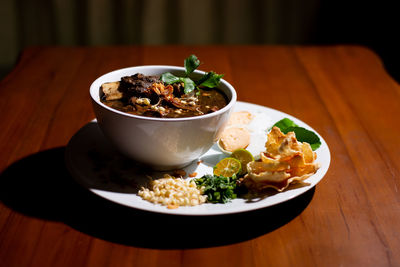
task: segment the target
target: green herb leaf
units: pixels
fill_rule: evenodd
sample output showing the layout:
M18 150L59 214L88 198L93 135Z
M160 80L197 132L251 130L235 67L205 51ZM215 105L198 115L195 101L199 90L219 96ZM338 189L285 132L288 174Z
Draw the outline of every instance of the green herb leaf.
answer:
M164 83L169 84L171 84L181 81L181 78L174 75L169 72L168 72L161 74L161 79Z
M184 83L184 93L187 94L194 90L195 88L195 83L189 78L181 78L181 81L185 82Z
M185 59L184 64L186 76L187 76L191 73L196 69L197 69L200 64L200 62L196 56L194 55L190 55L189 57Z
M289 127L293 127L297 126L293 121L287 118L285 118L277 122L273 125L273 127L275 126L279 128L280 128L281 131L285 131L283 130Z
M202 77L197 83L198 86L204 86L210 88L212 88L217 87L220 81L220 79L225 75L221 74L221 75L214 73L216 72L211 71L202 76Z
M184 64L186 77L178 77L168 72L162 74L161 79L164 83L169 84L180 82L184 82L184 93L186 94L191 92L198 86L202 86L212 88L217 87L220 81L223 76L212 72L207 73L196 83L188 77L195 69L197 69L200 64L200 62L195 55L191 55L185 59Z
M199 85L207 80L211 77L212 73L213 72L209 72L205 74L195 83L198 85Z
M225 203L229 202L237 197L236 191L237 187L237 180L236 176L232 177L227 177L212 175L204 175L203 177L195 179L194 180L196 184L199 188L204 186L204 194L207 195L207 201L213 203Z
M319 148L321 144L320 138L313 132L302 127L297 126L293 126L291 127L285 128L285 129L281 131L286 134L286 133L290 132L294 132L296 136L296 139L301 142L305 142L309 143L313 151Z

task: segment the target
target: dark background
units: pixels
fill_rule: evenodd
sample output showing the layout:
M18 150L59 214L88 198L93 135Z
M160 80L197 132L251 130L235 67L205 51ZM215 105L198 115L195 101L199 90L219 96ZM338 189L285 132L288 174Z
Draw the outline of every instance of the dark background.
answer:
M398 35L399 17L398 1L340 1L304 0L131 0L3 0L0 3L0 27L2 39L0 43L0 77L4 77L13 67L21 50L30 45L59 45L68 46L83 45L87 46L102 45L143 45L186 44L204 45L211 44L277 44L304 45L357 44L369 47L381 57L388 72L395 80L400 81L400 59Z
M399 82L400 78L400 54L399 50L400 46L399 29L400 24L399 11L399 1L321 1L321 7L318 13L318 21L316 27L316 33L310 42L318 44L330 44L343 43L358 44L366 46L374 50L382 59L389 74Z

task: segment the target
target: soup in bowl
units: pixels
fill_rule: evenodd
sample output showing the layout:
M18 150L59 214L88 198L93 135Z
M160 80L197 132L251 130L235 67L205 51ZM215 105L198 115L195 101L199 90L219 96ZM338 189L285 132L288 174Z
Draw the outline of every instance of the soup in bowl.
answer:
M99 127L107 138L121 153L135 161L148 165L156 170L168 170L182 168L200 157L211 148L216 141L228 119L237 99L235 90L227 81L220 79L218 86L214 88L205 88L188 93L184 91L182 83L179 93L179 83L169 85L159 81L162 74L169 73L180 77L185 75L185 68L181 67L157 65L153 66L142 66L119 69L103 75L94 81L89 89L94 111ZM202 79L206 73L202 71L196 70L189 75L192 80ZM144 81L150 82L141 89L133 88ZM115 87L120 87L122 82L126 86L115 91ZM139 81L131 80L139 77Z

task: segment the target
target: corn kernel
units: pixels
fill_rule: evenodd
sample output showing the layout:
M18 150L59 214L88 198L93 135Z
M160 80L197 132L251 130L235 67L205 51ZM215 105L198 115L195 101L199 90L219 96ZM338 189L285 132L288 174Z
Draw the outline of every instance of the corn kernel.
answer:
M206 196L202 195L202 189L199 190L196 185L193 181L188 181L181 178L174 178L170 176L165 176L167 177L152 181L149 188L141 188L138 193L143 199L153 203L158 203L167 206L173 205L186 206L193 206L201 204L206 201Z

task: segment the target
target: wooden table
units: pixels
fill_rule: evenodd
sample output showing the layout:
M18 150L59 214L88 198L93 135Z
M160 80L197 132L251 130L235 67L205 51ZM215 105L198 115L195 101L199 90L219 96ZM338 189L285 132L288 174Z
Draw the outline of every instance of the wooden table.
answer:
M151 47L100 47L88 48L34 47L23 51L16 67L0 84L0 266L267 266L400 266L400 87L386 72L380 59L367 48L355 46L303 47L289 46L155 46ZM123 67L148 64L183 65L183 59L193 52L203 63L201 69L225 73L225 77L237 90L239 100L259 104L286 112L309 124L322 135L330 147L332 160L328 173L314 189L288 202L252 212L224 216L192 217L162 215L137 210L115 204L96 196L76 183L64 166L64 151L69 140L79 129L94 118L88 92L91 82L103 73Z

